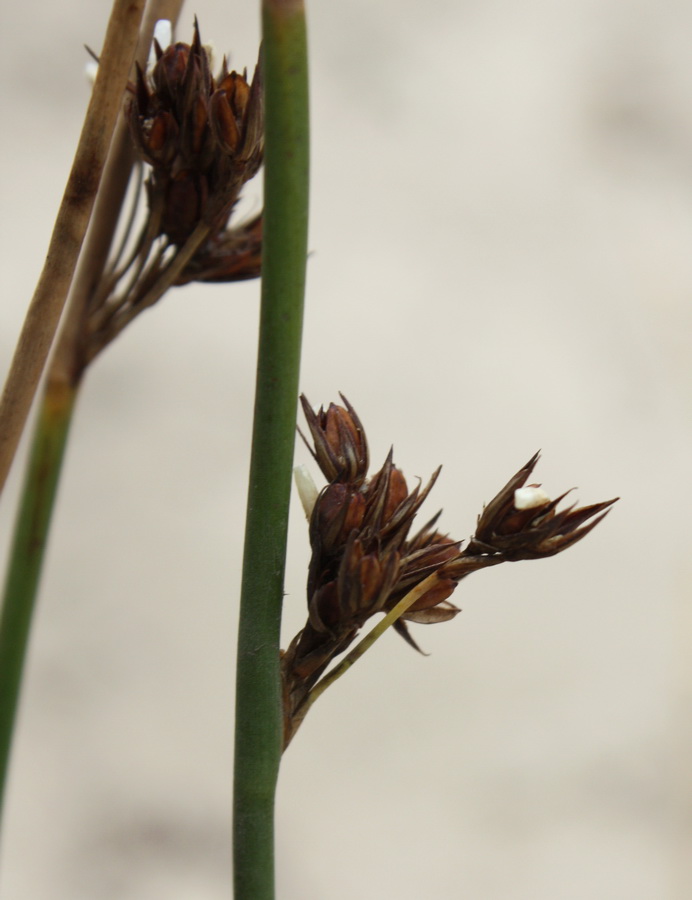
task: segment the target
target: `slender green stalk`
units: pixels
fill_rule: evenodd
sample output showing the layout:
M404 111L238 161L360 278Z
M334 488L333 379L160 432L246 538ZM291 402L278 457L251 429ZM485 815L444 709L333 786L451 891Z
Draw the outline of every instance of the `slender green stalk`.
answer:
M39 415L11 552L11 561L7 576L3 606L0 618L0 816L22 674L47 536L64 450L78 387L62 382L50 382Z
M263 0L263 73L266 111L265 192L261 311L257 376L238 641L234 799L234 879L236 900L271 900L274 896L274 802L282 742L282 719L279 658L279 641L292 461L294 449L307 243L309 134L308 129L308 90L305 15L302 0Z

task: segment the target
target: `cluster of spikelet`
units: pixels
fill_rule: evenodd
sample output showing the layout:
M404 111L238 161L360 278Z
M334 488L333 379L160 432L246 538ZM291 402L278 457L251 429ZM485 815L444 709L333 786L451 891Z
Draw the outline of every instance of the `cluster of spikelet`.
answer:
M308 445L328 484L316 498L308 520L312 555L307 582L308 621L282 655L284 718L284 742L287 746L303 716L310 693L332 661L349 647L370 617L391 611L407 594L422 585L425 589L396 621L393 627L417 650L407 623L437 624L452 619L460 610L449 600L460 580L472 572L505 562L550 557L568 548L588 534L603 517L614 500L581 507L556 508L567 494L551 501L538 485L526 485L539 457L536 453L483 509L473 535L466 546L437 529L439 513L411 536L413 521L437 479L439 467L424 487L419 484L409 491L403 472L394 464L391 450L380 470L369 477L369 455L365 431L353 407L342 397L343 405L332 404L315 412L305 397L301 399L312 443Z
M211 74L211 53L202 43L196 21L192 43L175 42L163 48L155 38L152 64L145 71L137 67L135 83L130 85L127 111L132 139L143 176L147 202L145 219L137 236L129 240L132 250L113 262L90 299L85 329L84 362L88 362L123 330L141 311L156 302L170 287L196 281L230 282L259 277L261 264L262 214L235 225L231 218L243 186L256 175L262 163L264 145L261 70L259 62L249 83L246 72L230 71L225 56L217 77Z

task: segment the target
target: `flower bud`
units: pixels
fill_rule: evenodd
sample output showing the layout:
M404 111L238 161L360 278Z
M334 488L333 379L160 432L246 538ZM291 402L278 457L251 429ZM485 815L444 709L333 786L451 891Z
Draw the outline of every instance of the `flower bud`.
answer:
M232 154L237 151L241 138L236 118L231 108L227 94L221 90L217 90L210 99L210 121L215 136L219 144L227 154Z
M340 551L346 543L352 531L357 530L361 527L366 507L365 499L362 494L345 484L337 482L327 486L318 497L313 510L310 522L310 538L313 551L328 556Z
M378 473L373 476L367 486L366 495L370 504L374 511L369 518L377 520L378 526L382 527L387 523L391 522L395 512L409 496L407 484L403 472L392 463L392 452L390 452L384 466Z
M165 49L153 68L151 76L153 87L162 105L177 108L179 104L179 96L183 87L192 49L189 45L179 42Z
M353 536L346 547L339 570L338 583L339 604L343 623L354 622L360 624L383 608L396 582L399 572L399 553L389 552L381 557L376 553L366 553L362 541Z
M523 468L519 470L485 508L479 519L475 535L464 553L471 557L477 553L479 561L495 554L497 561L545 558L559 553L588 534L603 517L615 499L580 508L573 505L562 511L556 509L569 491L551 501L538 485L524 486L540 456L536 453ZM465 563L472 565L471 560L461 559L446 568L447 572L456 567L460 573L468 571ZM582 524L594 516L598 516L587 525Z
M141 155L153 168L147 183L150 208L162 214L154 220L159 228L157 234L165 234L171 243L181 246L200 223L209 227L209 243L214 243L224 231L243 184L256 174L262 161L263 145L263 114L259 65L250 86L244 75L228 71L225 59L217 83L211 73L208 51L202 45L196 22L191 45L179 42L162 50L155 42L157 60L149 76L138 69L130 107L131 130ZM202 268L199 259L189 264L198 271ZM203 245L198 252L209 255L210 249ZM222 272L217 266L216 279Z
M301 395L301 402L314 445L314 450L307 445L328 481L333 482L346 482L359 487L365 479L368 467L368 449L364 431L355 410L341 394L345 406L340 406L332 403L325 412L322 406L316 414L305 396Z

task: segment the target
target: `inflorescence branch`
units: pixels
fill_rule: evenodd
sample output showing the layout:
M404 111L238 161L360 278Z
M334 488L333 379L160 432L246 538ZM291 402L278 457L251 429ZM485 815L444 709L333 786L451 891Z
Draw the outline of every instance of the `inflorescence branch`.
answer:
M408 623L433 624L449 621L460 611L449 599L460 581L472 572L505 562L551 557L582 539L602 520L615 500L557 510L566 493L552 501L537 484L526 485L540 456L537 452L484 508L467 547L437 529L440 512L410 537L413 521L440 473L439 467L424 487L419 484L409 491L403 473L394 464L391 449L380 471L368 477L369 457L366 433L353 407L346 400L315 412L304 396L300 398L313 446L302 436L329 484L318 495L309 518L311 557L307 582L308 620L282 655L284 718L284 747L289 743L309 707L331 675L323 675L332 662L350 646L368 620L378 613L389 614L408 595L412 602L400 604L403 611L393 623L395 629L414 649L420 649L408 630Z
M157 302L170 287L195 281L224 282L258 278L261 264L262 214L235 225L230 220L243 186L256 175L262 163L264 144L261 69L259 61L250 82L246 72L230 71L225 56L216 78L211 74L211 51L202 44L196 20L192 44L177 42L163 48L155 38L152 63L145 71L137 65L135 82L129 85L126 111L139 162L138 177L145 190L147 212L136 236L134 232L140 189L136 193L133 210L122 244L88 301L80 341L80 356L84 367L142 311Z

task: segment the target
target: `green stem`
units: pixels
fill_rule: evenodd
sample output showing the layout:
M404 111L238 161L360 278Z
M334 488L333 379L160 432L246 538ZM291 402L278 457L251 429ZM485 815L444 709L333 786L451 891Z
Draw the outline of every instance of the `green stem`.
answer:
M309 131L306 28L303 2L296 0L263 0L263 72L266 111L265 192L261 311L256 389L238 640L234 793L234 879L236 900L271 900L274 896L274 802L282 742L282 716L279 658L279 641L292 461L294 447L307 245Z
M3 799L22 674L49 526L68 432L78 388L61 382L49 382L39 413L14 536L0 619L0 818L2 813Z

